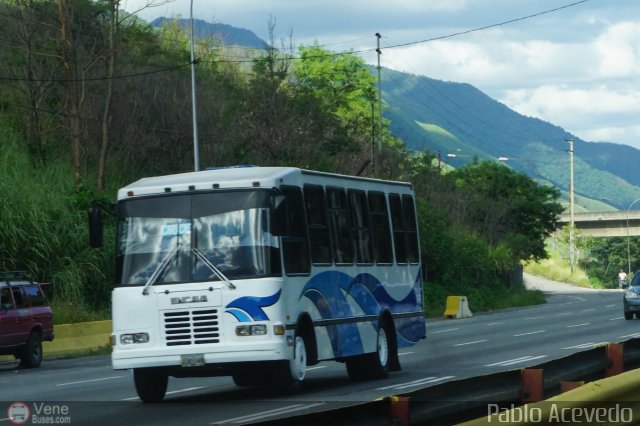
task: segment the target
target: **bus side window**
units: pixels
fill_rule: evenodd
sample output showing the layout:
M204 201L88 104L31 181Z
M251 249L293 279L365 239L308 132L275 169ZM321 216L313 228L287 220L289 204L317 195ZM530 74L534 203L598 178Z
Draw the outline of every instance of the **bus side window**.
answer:
M376 263L386 263L388 264L393 262L392 242L389 224L385 194L381 192L370 191L368 194L371 220L373 235L373 244Z
M419 263L419 252L418 235L414 202L413 197L409 195L402 195L402 201L403 215L405 228L406 240L407 240L408 260L411 263Z
M373 263L373 250L370 227L368 206L365 192L361 190L349 190L348 193L351 221L351 226L353 238L355 244L356 256L356 262L360 264L368 264Z
M335 264L353 264L354 256L353 244L349 222L349 214L345 191L343 188L327 187L327 203L329 219L329 227L332 237L334 256Z
M304 211L304 206L301 189L297 187L281 187L287 201L288 218L287 216L289 235L282 238L283 244L284 266L287 274L305 274L310 272L309 249Z
M323 187L315 185L304 185L304 194L311 251L311 258L314 264L331 264L333 256L331 250L329 229L327 223L326 206Z
M397 263L407 263L406 235L404 231L403 216L402 206L400 196L397 194L389 194L389 205L393 228L394 244L396 259Z

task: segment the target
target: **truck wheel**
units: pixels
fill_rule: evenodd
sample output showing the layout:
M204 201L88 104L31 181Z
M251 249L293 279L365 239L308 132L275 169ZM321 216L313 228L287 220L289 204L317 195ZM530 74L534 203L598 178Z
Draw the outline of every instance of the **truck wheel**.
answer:
M26 346L25 346L21 355L21 365L28 368L36 368L40 366L42 359L42 344L40 336L38 332L32 332L29 337Z
M166 393L168 382L168 375L161 370L152 368L144 368L142 369L134 369L134 381L136 390L139 397L144 403L154 403L162 401Z

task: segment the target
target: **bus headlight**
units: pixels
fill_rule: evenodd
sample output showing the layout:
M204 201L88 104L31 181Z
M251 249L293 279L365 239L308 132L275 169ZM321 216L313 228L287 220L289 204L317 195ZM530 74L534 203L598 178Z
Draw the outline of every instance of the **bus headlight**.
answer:
M263 335L267 335L267 326L263 324L258 325L250 325L240 326L236 327L236 335L239 336Z
M124 334L120 335L120 343L124 345L132 344L149 343L149 333L134 333Z

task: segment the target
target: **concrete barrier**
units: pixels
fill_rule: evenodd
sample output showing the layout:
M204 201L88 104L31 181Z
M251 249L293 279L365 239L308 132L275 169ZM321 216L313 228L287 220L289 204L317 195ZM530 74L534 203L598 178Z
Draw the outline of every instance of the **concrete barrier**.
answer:
M472 317L472 314L469 308L468 303L466 296L447 296L445 311L443 315L447 318L465 318Z
M636 369L614 376L588 383L543 401L510 408L487 405L487 415L481 418L459 424L459 426L476 426L494 424L520 426L538 424L566 424L579 423L605 425L640 424L640 369Z

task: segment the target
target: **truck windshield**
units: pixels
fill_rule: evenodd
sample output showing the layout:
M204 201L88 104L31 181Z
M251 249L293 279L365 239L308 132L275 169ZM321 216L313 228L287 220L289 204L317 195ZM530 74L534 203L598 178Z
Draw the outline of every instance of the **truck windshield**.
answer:
M145 285L153 274L152 285L181 283L197 281L212 281L255 278L281 274L278 239L269 233L270 191L264 190L234 191L156 196L122 201L118 207L117 248L117 283L121 285Z

